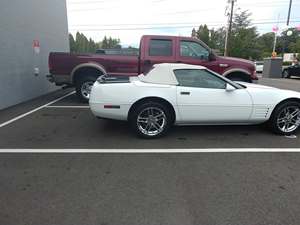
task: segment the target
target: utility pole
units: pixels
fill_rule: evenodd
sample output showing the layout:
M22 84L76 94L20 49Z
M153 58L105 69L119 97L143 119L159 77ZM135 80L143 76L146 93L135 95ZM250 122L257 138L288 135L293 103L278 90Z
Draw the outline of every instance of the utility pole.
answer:
M229 1L229 2L231 1L231 8L229 16L230 16L229 18L229 22L228 27L226 33L225 43L224 56L227 56L228 54L228 50L229 42L231 34L232 23L233 15L234 4L235 0L230 0Z
M288 28L290 20L290 16L292 3L292 0L290 0L289 3L288 15L287 19L287 23L286 24L287 28ZM286 39L283 40L283 45L282 56L284 59L284 55L286 46ZM287 37L287 32L286 35Z
M288 15L287 22L287 26L289 26L290 18L291 8L292 4L292 0L290 0L289 5Z

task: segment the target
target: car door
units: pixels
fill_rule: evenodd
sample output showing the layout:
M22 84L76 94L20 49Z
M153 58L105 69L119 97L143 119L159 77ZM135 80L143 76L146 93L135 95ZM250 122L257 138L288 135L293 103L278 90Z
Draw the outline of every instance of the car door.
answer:
M252 100L248 92L243 88L236 85L232 85L224 79L210 71L203 69L181 69L177 70L174 70L174 72L179 84L177 87L177 105L181 117L179 122L186 123L235 123L239 122L244 123L248 122L252 111Z
M291 72L290 75L295 76L300 76L300 65L295 65L291 68Z

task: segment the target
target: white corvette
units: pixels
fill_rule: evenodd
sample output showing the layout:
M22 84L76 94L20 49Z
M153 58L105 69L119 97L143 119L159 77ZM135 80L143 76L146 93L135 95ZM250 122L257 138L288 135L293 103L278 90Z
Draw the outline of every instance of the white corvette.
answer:
M98 117L119 120L127 120L135 131L141 136L149 138L157 137L163 135L173 124L178 125L197 125L256 124L267 122L270 128L276 133L288 135L296 131L300 124L300 93L292 91L279 89L260 85L239 82L235 83L205 68L200 66L181 64L165 64L156 64L146 75L142 74L137 77L132 77L128 78L105 76L99 78L92 87L89 103L93 114Z

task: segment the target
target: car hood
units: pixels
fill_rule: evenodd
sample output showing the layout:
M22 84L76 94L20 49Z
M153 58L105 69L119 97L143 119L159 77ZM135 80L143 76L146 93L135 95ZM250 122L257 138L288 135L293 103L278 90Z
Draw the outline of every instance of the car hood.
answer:
M284 100L290 98L295 98L300 99L300 93L295 91L282 89L256 84L241 82L236 82L243 86L248 87L246 89L251 96L254 103L254 104L258 104L275 105Z
M222 61L226 62L230 63L228 62L240 64L241 62L241 64L245 64L254 66L254 62L252 62L252 61L240 58L230 57L219 56L219 57Z
M280 90L277 88L268 86L257 84L250 83L244 82L235 82L242 85L248 88L252 88L265 89L276 89Z

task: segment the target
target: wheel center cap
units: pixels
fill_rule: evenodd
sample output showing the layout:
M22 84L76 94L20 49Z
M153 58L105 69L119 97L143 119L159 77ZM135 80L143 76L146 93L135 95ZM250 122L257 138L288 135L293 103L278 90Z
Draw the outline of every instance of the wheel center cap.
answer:
M149 117L149 121L150 123L154 123L155 121L155 120L154 116L150 115Z

